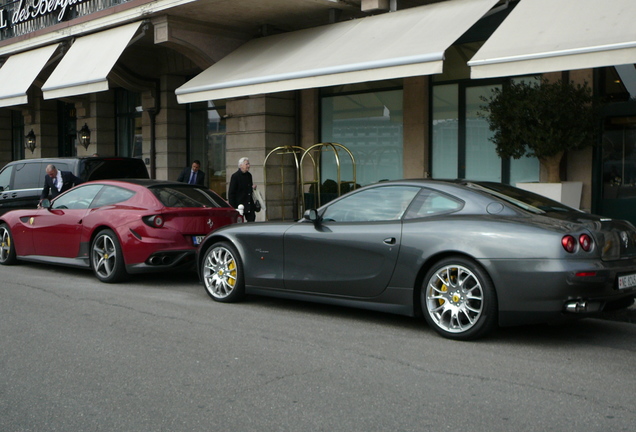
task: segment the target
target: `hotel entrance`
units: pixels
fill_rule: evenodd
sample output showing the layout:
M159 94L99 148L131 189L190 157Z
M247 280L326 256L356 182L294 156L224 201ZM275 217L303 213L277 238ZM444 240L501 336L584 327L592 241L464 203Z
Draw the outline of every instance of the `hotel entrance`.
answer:
M608 217L624 219L636 224L636 116L622 116L606 118L602 142L602 193L597 213Z

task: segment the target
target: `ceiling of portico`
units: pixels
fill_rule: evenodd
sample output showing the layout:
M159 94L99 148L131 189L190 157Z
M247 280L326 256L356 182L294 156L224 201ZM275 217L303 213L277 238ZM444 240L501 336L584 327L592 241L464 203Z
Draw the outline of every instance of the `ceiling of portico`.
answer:
M266 25L265 31L274 32L289 31L329 24L332 16L331 10L338 11L340 21L367 16L377 13L382 13L387 11L379 11L361 12L361 0L199 0L170 10L167 14L178 18L210 24L255 36L261 35ZM397 0L397 9L399 10L436 2L444 0Z

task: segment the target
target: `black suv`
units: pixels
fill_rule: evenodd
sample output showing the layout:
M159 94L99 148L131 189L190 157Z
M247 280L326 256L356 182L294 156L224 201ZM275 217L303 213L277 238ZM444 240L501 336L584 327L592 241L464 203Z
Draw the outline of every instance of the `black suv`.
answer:
M27 159L10 162L0 171L0 215L10 210L19 209L36 208L44 185L45 170L47 165L52 164L60 171L70 171L84 181L125 178L149 178L147 168L141 159L120 157L79 157L77 158L53 158Z

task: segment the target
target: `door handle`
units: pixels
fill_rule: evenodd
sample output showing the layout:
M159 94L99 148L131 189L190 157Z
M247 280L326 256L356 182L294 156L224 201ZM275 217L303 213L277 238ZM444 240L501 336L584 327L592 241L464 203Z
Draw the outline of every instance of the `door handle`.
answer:
M388 245L395 245L396 243L396 239L392 237L384 239L384 243Z

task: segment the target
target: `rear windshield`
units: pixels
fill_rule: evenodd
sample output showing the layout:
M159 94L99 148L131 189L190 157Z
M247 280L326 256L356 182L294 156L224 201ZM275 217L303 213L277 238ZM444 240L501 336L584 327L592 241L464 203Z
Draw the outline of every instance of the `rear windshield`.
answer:
M535 213L558 212L578 212L579 210L575 209L556 201L550 199L544 196L540 195L514 187L508 185L497 183L484 182L482 183L469 183L468 186L482 191L497 197L525 210Z
M229 206L224 200L209 189L194 187L185 185L181 186L170 185L172 186L154 186L149 188L154 195L159 199L162 204L168 207L207 207L220 208Z
M132 178L141 178L145 179L149 178L147 168L141 159L111 158L91 158L83 160L83 165L79 176L85 181L109 179Z

